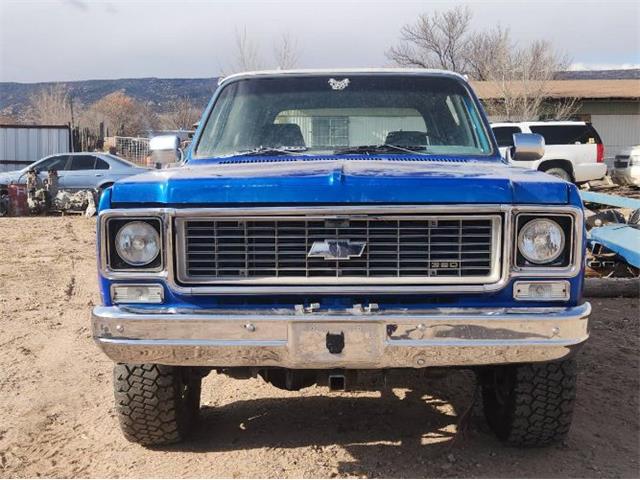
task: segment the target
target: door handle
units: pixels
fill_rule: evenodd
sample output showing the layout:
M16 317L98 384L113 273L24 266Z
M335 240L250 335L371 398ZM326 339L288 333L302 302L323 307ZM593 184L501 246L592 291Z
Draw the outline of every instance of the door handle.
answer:
M97 177L101 177L104 175L100 173L96 173L95 176Z

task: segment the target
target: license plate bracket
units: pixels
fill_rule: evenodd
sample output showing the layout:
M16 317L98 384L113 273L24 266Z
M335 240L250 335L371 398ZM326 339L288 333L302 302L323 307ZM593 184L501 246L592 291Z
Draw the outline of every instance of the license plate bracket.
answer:
M332 366L371 366L380 360L383 353L385 332L384 325L377 322L301 322L290 323L289 342L289 348L297 363L311 367Z

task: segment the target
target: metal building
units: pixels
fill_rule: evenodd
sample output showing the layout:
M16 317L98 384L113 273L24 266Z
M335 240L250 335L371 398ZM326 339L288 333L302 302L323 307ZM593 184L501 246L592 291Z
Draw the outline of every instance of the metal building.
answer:
M0 125L0 172L21 169L37 160L49 155L71 151L71 134L70 127L65 125Z
M590 79L588 80L554 80L546 83L545 88L550 102L570 99L577 99L579 103L579 109L575 117L579 120L591 122L602 138L605 148L605 160L608 164L621 149L640 144L640 79ZM500 100L500 86L495 82L472 82L474 88L482 100ZM516 92L521 86L514 82L510 89ZM538 120L536 119L519 119L523 120Z

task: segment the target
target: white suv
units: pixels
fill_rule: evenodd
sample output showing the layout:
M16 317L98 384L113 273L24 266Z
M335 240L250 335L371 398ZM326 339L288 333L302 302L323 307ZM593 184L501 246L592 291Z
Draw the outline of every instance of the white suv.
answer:
M590 123L576 121L537 121L539 122L499 123L490 124L494 133L502 154L506 156L506 152L513 144L513 133L536 133L542 135L545 140L545 154L540 160L526 162L518 161L516 165L539 170L571 182L582 183L603 178L607 172L607 167L604 161L604 149L601 138Z

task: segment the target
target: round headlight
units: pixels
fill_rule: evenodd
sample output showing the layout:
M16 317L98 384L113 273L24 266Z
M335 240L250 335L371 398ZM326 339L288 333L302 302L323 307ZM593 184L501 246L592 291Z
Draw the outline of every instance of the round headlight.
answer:
M564 249L565 241L565 235L561 227L554 221L547 219L534 219L525 224L518 236L518 248L523 257L529 261L536 264L544 264L549 263L558 258Z
M122 226L116 235L115 244L116 250L118 254L124 261L133 266L143 266L153 261L158 255L160 248L160 238L158 233L155 228L149 224L141 221L133 221Z

